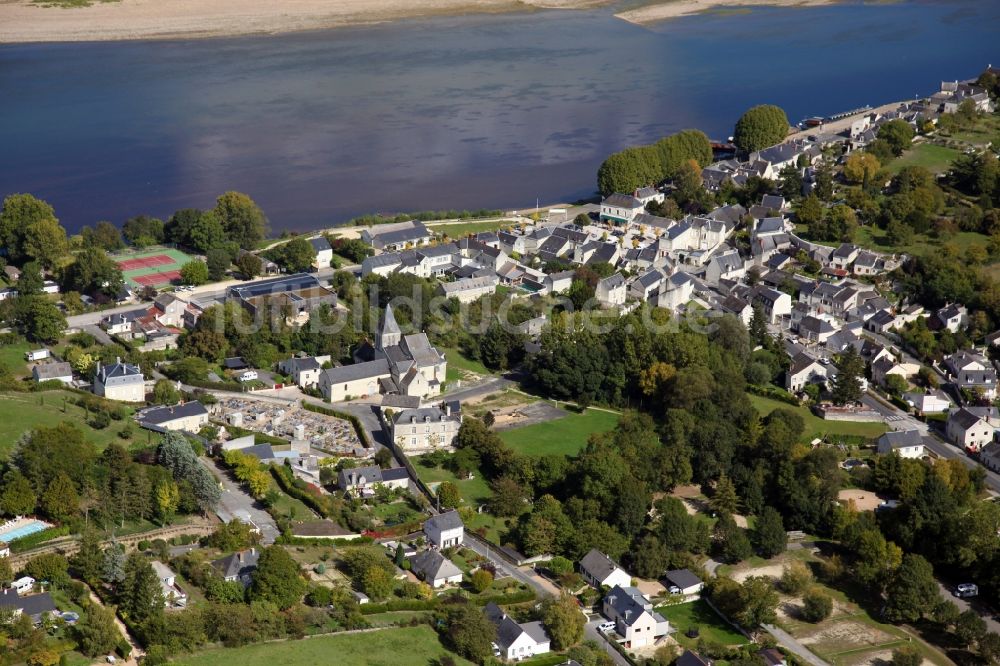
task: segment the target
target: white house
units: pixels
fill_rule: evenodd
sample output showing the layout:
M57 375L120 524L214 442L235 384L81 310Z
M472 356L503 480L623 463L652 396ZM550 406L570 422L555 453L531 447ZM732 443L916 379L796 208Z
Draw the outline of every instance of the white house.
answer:
M429 542L440 548L446 548L461 545L464 540L464 525L457 511L453 510L436 515L426 521L424 525L424 532Z
M524 660L533 656L550 652L550 638L541 622L530 622L518 624L491 601L484 609L486 616L496 627L497 638L494 647L494 655L510 661Z
M489 295L494 293L499 282L499 278L495 275L465 278L450 282L439 283L439 291L447 298L455 298L461 303L471 303L485 295Z
M595 290L595 296L599 303L604 307L619 307L624 305L626 300L628 291L627 289L626 280L619 272L598 281Z
M73 378L72 366L67 362L56 362L36 365L31 369L35 382L50 381L59 381L65 384L72 384Z
M627 586L631 585L631 576L608 556L597 549L592 549L580 560L580 572L587 583L599 589L602 587Z
M203 426L208 424L209 414L205 407L198 401L188 401L176 405L156 407L143 411L138 417L139 422L145 426L151 426L157 430L161 429L175 431L182 430L197 433Z
M637 589L630 586L616 585L604 598L602 605L602 614L615 623L616 632L624 638L624 646L628 649L636 649L654 644L657 638L669 633L669 622L653 609L653 605L645 595Z
M109 365L97 364L93 382L93 393L111 400L130 402L143 402L145 398L145 380L138 366L123 363L119 357L114 364Z
M814 383L825 383L828 375L827 366L803 352L793 358L790 366L786 373L785 388L792 393L796 393L804 389L807 384Z
M668 591L674 594L680 594L685 596L689 596L699 594L704 587L704 582L695 574L687 569L666 571L665 580L668 584Z
M628 224L638 215L644 212L645 204L639 199L631 195L616 193L604 199L601 204L599 217L601 221L617 224Z
M310 244L316 252L316 256L313 262L314 267L318 269L325 269L331 266L333 259L333 251L331 245L323 235L309 240Z
M294 384L302 388L309 388L317 386L324 364L332 360L329 355L312 357L304 357L298 356L283 360L278 365L279 371L289 376Z
M429 549L409 558L412 572L434 588L439 588L449 584L460 584L464 575L458 567L438 551Z
M160 585L166 607L182 607L186 606L187 600L187 594L176 584L176 574L165 564L157 560L153 560L151 564Z
M877 439L877 454L886 455L894 452L903 458L919 459L925 454L921 432L917 430L909 430L905 431L889 431Z
M390 378L391 374L388 362L384 357L376 360L331 368L321 371L318 383L318 387L327 401L334 402L340 402L348 399L375 395L379 394L379 380Z
M953 411L949 416L946 426L946 433L947 439L956 445L962 447L971 452L978 451L984 446L994 440L995 425L990 424L988 418L981 417L968 408L963 407Z
M903 399L921 414L940 413L946 412L951 408L952 402L946 393L938 389L933 391L921 392L909 392L903 394Z
M394 412L391 416L385 415L392 441L407 454L420 453L442 449L449 449L461 425L462 420L460 405L457 401L450 401L434 406L404 408Z
M409 485L409 475L404 467L382 469L377 466L364 466L353 468L346 468L341 470L338 475L338 487L341 491L359 496L373 496L375 488L380 486L392 489L406 489Z

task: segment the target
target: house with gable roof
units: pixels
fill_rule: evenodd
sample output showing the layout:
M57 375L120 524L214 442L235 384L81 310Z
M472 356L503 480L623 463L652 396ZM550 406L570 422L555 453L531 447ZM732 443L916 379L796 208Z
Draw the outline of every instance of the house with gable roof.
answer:
M433 516L424 523L424 532L429 542L439 548L447 548L461 545L464 541L464 525L457 510L452 510Z
M610 587L621 585L626 586L631 585L631 576L608 556L595 548L592 548L580 561L580 572L587 583L599 589L603 587Z
M624 305L626 301L628 293L627 285L625 277L619 272L598 281L595 290L595 296L599 303L604 307L619 307Z
M605 198L601 203L599 217L600 221L618 225L631 223L635 217L645 211L645 203L634 196L620 193L615 193Z
M794 357L789 368L786 372L785 389L794 394L804 389L807 384L821 384L826 382L828 377L828 367L812 357L803 352Z
M439 551L428 549L408 558L413 572L433 588L439 588L449 584L460 584L463 577L463 572Z
M660 637L669 633L669 623L664 617L654 610L652 602L635 587L615 585L602 601L602 614L615 623L615 630L623 639L624 646L628 649L634 649L651 645Z
M876 442L877 453L881 455L898 454L901 458L919 459L926 453L921 432L915 429L903 431L889 431L880 436Z
M510 617L498 606L491 601L484 609L484 614L496 627L496 640L494 644L495 655L510 661L518 661L549 652L551 640L541 622L535 622L518 623Z
M978 412L974 408L962 407L950 412L946 425L946 436L948 440L970 452L976 452L994 440L997 422L990 412Z

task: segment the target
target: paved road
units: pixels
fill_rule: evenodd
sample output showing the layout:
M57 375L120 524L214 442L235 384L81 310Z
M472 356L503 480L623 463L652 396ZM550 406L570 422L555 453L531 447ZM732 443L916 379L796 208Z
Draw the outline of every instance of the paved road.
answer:
M937 582L943 598L954 602L960 611L973 610L986 622L988 630L996 633L1000 633L1000 623L994 617L993 611L983 603L978 597L968 598L960 598L953 595L954 585L946 586L942 581Z
M764 629L774 636L779 646L783 647L793 653L804 661L812 666L830 666L830 664L817 656L786 632L772 625L761 625Z
M588 622L585 626L585 638L594 641L603 648L617 666L631 666L630 662L623 657L619 652L612 647L607 636L598 630L598 625L605 621L603 617Z
M215 461L202 457L198 459L213 473L223 486L223 491L216 512L221 520L228 523L239 513L245 512L249 514L252 520L260 530L263 544L272 544L280 534L273 519L268 513L258 506L257 502L241 488L239 484L232 480L228 472Z
M439 397L449 400L459 400L464 401L516 386L516 382L505 377L492 377L471 386L458 388L444 393Z

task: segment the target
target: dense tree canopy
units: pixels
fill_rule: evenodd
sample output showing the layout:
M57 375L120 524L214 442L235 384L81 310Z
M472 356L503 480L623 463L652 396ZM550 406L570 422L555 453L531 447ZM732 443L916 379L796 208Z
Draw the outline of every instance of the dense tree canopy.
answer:
M737 121L734 132L734 141L739 149L747 153L761 150L779 143L786 138L789 128L789 123L785 112L779 107L771 105L758 105L745 112Z

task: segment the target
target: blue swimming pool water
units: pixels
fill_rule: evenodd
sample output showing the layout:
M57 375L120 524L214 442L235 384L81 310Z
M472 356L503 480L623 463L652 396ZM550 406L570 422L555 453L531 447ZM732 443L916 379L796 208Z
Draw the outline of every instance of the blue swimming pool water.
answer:
M6 531L0 532L0 541L4 541L9 543L13 541L47 529L48 525L40 521L37 521L24 525L18 528Z

